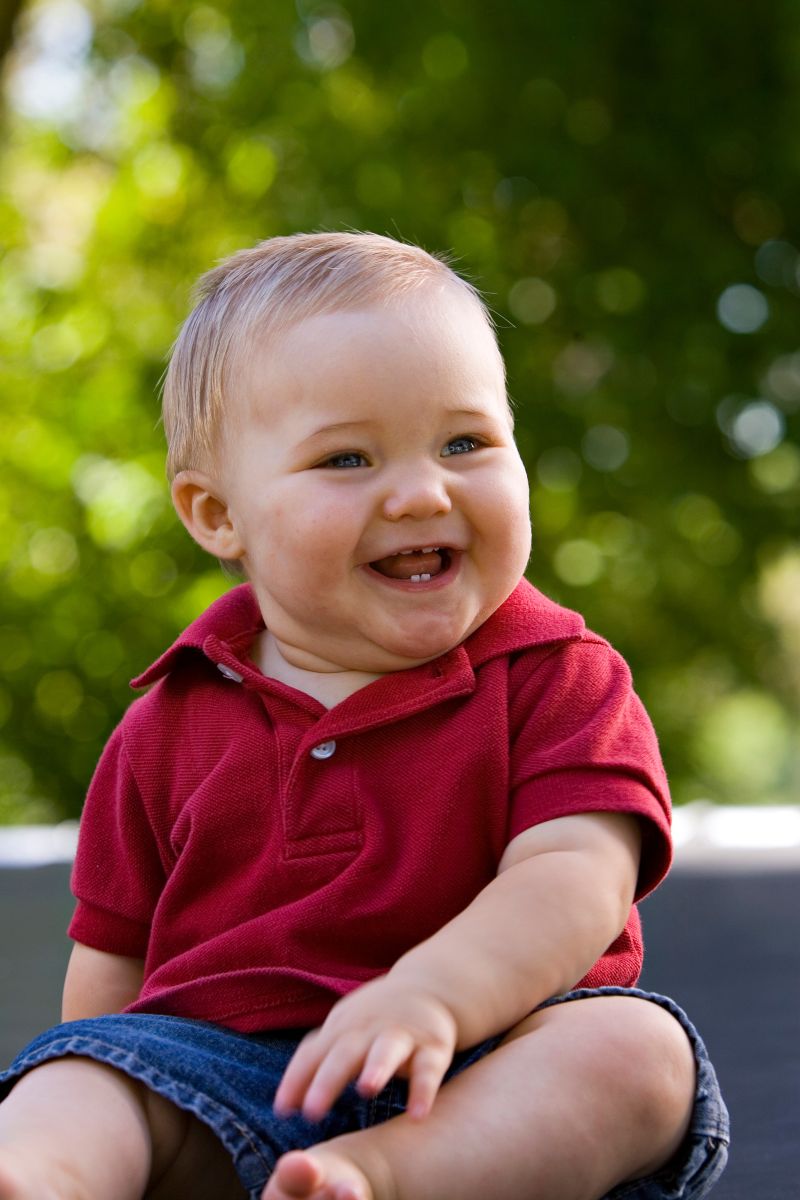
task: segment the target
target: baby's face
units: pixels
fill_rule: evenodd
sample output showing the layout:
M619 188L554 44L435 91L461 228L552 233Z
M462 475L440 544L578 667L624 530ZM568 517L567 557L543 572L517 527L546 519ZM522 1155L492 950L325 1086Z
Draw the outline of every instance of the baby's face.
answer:
M307 319L255 350L240 385L217 475L246 569L268 628L289 662L313 671L354 670L378 674L418 665L451 649L477 628L506 599L523 574L530 553L529 486L512 434L500 361L492 337L476 304L454 292L445 296L414 296L385 307L336 312Z

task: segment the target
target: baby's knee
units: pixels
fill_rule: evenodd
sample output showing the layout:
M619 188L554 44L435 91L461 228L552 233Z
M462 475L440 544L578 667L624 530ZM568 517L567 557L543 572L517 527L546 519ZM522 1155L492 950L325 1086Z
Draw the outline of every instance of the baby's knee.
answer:
M609 996L594 999L597 1017L604 1027L603 1036L618 1083L634 1113L637 1125L645 1140L654 1150L651 1170L664 1163L677 1151L689 1127L696 1090L696 1064L694 1050L687 1034L677 1019L665 1007L639 997Z
M561 1054L579 1068L584 1084L604 1099L603 1103L618 1110L620 1117L635 1122L644 1143L676 1150L689 1127L696 1087L696 1066L693 1046L678 1020L665 1007L635 995L599 995L550 1006L534 1013L514 1034L543 1032L548 1027L563 1048Z
M608 997L618 1002L619 1014L619 1035L629 1050L628 1066L641 1078L642 1085L649 1083L661 1094L674 1092L677 1099L682 1102L690 1100L695 1093L696 1067L694 1051L688 1035L676 1017L665 1008L655 1002L636 997Z

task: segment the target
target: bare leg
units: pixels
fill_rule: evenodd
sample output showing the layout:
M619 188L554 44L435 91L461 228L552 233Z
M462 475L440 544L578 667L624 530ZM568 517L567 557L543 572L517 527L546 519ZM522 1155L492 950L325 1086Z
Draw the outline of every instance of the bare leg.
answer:
M244 1196L228 1156L214 1134L199 1122L122 1073L88 1059L68 1057L45 1064L21 1078L0 1108L0 1200L141 1200L145 1196L217 1200Z
M535 1196L537 1200L600 1200L615 1184L654 1172L676 1152L687 1130L695 1087L694 1060L687 1037L671 1015L651 1002L634 998L609 996L571 1002L540 1011L522 1022L494 1052L443 1087L430 1116L421 1123L403 1115L378 1126L282 1157L264 1193L264 1200L483 1200L518 1200L522 1196Z

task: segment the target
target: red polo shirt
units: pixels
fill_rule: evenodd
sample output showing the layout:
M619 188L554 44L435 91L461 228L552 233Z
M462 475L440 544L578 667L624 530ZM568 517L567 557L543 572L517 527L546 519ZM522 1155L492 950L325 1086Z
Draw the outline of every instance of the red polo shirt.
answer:
M492 878L509 839L541 821L588 811L630 812L642 817L644 837L639 896L654 887L670 865L669 798L656 740L622 659L573 612L560 608L523 581L504 605L462 645L429 664L380 678L329 710L305 694L260 674L247 652L263 623L249 585L230 591L187 629L167 653L133 683L153 686L133 703L102 754L87 799L72 884L78 903L69 931L73 939L106 952L145 958L144 991L131 1009L211 1020L244 1031L319 1024L338 997L386 969L462 910ZM623 933L580 983L633 985L638 977L643 952L635 908Z

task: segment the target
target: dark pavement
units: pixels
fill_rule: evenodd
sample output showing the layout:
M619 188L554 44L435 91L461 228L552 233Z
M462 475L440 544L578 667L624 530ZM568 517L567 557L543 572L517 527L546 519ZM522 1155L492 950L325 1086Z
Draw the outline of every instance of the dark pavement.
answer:
M671 994L690 1015L709 1048L731 1114L732 1144L728 1169L713 1192L714 1200L787 1200L800 1194L800 871L726 871L715 868L699 871L675 871L660 889L642 905L647 954L643 986Z
M732 1117L733 1143L728 1170L714 1190L714 1200L788 1200L800 1191L800 870L724 869L717 865L678 871L642 907L648 953L642 985L672 995L689 1013L705 1039L718 1072ZM71 907L67 866L0 870L0 1061L7 1062L25 1041L58 1018L61 979L70 948L63 934Z

